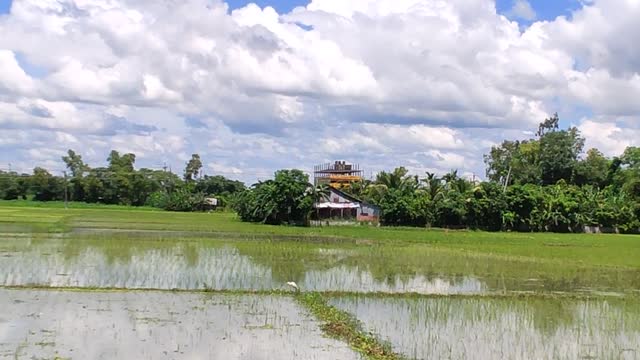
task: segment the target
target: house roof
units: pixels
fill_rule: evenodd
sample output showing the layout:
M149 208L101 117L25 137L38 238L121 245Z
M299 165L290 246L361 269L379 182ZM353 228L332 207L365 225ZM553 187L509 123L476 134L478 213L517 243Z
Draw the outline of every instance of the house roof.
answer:
M334 187L330 186L330 191L331 191L353 202L363 203L363 201L353 196L338 189Z
M353 202L364 204L370 207L379 208L377 209L381 208L378 206L359 199L354 196L340 190L336 188L330 186L330 191L339 195Z

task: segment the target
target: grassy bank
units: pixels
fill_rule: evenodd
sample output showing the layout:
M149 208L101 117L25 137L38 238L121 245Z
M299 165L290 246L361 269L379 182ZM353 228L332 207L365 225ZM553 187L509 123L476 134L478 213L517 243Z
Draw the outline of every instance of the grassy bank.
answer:
M381 343L376 337L364 331L358 320L348 313L330 305L327 300L321 294L315 293L308 293L306 294L299 294L296 298L309 312L322 322L322 330L329 336L347 343L353 348L368 359L375 360L400 360L406 358L393 352L390 345Z
M536 233L493 233L474 231L451 231L408 228L379 228L362 226L318 228L302 228L243 223L233 213L175 213L117 206L101 206L81 204L72 204L67 210L59 203L38 203L38 208L27 202L0 202L0 230L7 232L66 232L78 229L154 230L205 233L215 233L217 237L232 234L250 237L302 239L314 240L331 239L337 241L350 240L356 244L367 245L390 242L404 253L412 253L412 247L428 247L458 252L467 256L479 255L492 256L519 261L539 261L566 265L616 267L632 269L640 269L640 236Z

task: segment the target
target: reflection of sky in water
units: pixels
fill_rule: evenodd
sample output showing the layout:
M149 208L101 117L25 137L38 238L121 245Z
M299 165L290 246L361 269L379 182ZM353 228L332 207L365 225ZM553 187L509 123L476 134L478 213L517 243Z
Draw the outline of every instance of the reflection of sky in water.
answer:
M397 293L412 292L426 294L478 294L486 291L486 287L479 280L469 277L464 277L456 280L437 277L430 280L421 275L409 276L395 276L384 281L376 280L369 271L359 271L356 267L340 266L324 271L309 271L305 273L304 289L315 290L345 290L357 292L378 292Z
M301 312L292 299L266 296L227 296L199 294L143 292L126 293L72 292L9 290L0 290L0 358L52 358L56 357L80 359L253 359L360 359L357 355L341 342L324 337L315 322Z
M537 300L445 299L412 299L336 298L330 303L351 313L364 323L366 329L372 331L391 343L396 350L412 358L425 359L576 359L582 358L599 359L640 359L640 302L611 304L606 301Z
M486 287L479 281L471 277L457 277L453 278L435 277L427 278L422 275L399 275L377 278L367 270L352 266L340 265L331 266L326 269L307 269L293 278L284 278L283 274L274 275L275 267L255 262L253 258L242 254L234 247L197 247L191 253L180 245L134 251L130 254L110 254L108 250L78 246L73 256L65 256L62 242L48 239L45 244L19 247L19 251L5 251L0 258L0 284L5 286L36 285L63 287L99 287L169 289L266 289L283 288L285 281L296 280L304 290L319 290L373 292L413 292L435 294L474 294L486 291ZM325 249L320 255L328 255Z

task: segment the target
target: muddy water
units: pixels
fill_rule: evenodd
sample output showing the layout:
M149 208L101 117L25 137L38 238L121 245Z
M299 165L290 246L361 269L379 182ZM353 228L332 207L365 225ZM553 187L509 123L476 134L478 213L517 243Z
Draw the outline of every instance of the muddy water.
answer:
M544 299L439 298L411 298L405 299L344 297L332 299L332 304L351 313L364 323L365 328L391 344L394 349L414 359L640 359L640 300L620 299L596 300Z
M346 344L323 337L317 324L289 298L251 295L244 296L149 292L76 292L13 290L0 290L0 359L64 358L75 359L290 359L360 359Z

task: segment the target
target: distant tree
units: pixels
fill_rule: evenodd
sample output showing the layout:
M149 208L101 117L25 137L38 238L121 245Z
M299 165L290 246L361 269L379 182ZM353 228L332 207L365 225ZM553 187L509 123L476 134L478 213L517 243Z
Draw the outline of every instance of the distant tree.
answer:
M84 174L90 170L88 165L83 162L81 155L75 153L72 149L68 149L67 156L63 156L62 159L64 162L71 175L71 187L70 196L71 200L78 201L85 200L84 187Z
M583 160L577 162L574 170L573 183L580 186L587 185L591 185L600 188L604 188L606 185L611 162L597 149L594 148L587 151L587 157Z
M426 177L420 181L423 183L423 188L428 195L430 200L436 200L441 197L444 191L443 179L438 177L435 173L426 172Z
M330 185L326 184L318 184L320 185L312 186L308 187L307 192L313 202L313 203L324 202L329 201L331 194L331 189ZM319 217L319 211L320 210L316 209L315 214L316 214L316 219L320 218ZM353 188L349 187L348 189L350 190Z
M83 176L84 172L88 171L89 167L83 161L81 155L75 153L73 150L69 149L67 153L67 156L63 156L62 159L64 161L67 168L71 172L71 176L75 178Z
M0 199L5 200L15 200L19 198L26 199L29 188L29 176L25 174L19 174L15 172L8 172L0 171Z
M638 203L638 208L640 208L640 147L627 147L620 158L620 169L617 175L617 181L621 186L622 190Z
M39 167L35 167L31 179L31 185L34 192L34 200L41 201L47 201L62 200L64 196L64 185L63 180L50 174L47 170Z
M577 128L571 128L567 130L547 132L540 137L540 166L542 181L545 185L555 184L560 180L570 183L579 157L583 149L585 139L581 137Z
M627 147L624 152L620 159L623 165L631 169L636 170L640 170L640 147Z
M395 189L397 190L411 192L416 190L419 182L416 176L408 175L408 170L403 167L399 167L390 172L380 172L376 177L375 183L379 185L383 185L388 189Z
M484 160L487 167L486 173L489 180L503 185L524 184L528 183L537 184L541 183L540 154L540 142L537 140L527 140L523 141L505 141L499 146L492 147L490 153L484 156Z
M89 171L83 182L83 189L85 196L85 201L91 203L105 203L109 204L113 203L117 203L117 197L114 180L112 181L113 173L108 168L100 167L98 168L94 168Z
M255 184L249 189L239 194L234 202L234 207L243 221L247 221L274 224L305 224L312 209L314 200L312 191L308 190L313 187L309 182L308 175L299 170L280 170L276 172L273 180L269 180Z
M558 130L559 128L559 117L557 113L555 113L552 117L545 119L541 124L540 122L538 130L536 134L539 137L543 137L546 133L550 132L554 132Z
M195 180L198 176L199 173L203 166L199 154L192 154L191 158L187 164L184 171L184 180L188 182Z
M497 183L493 182L484 182L467 193L465 219L466 224L471 227L486 230L498 231L504 227L503 220L503 215L507 210L506 194L504 194L503 187Z
M107 160L109 164L109 170L115 172L126 173L130 173L134 171L134 166L136 159L135 154L129 153L121 155L118 151L112 150Z

